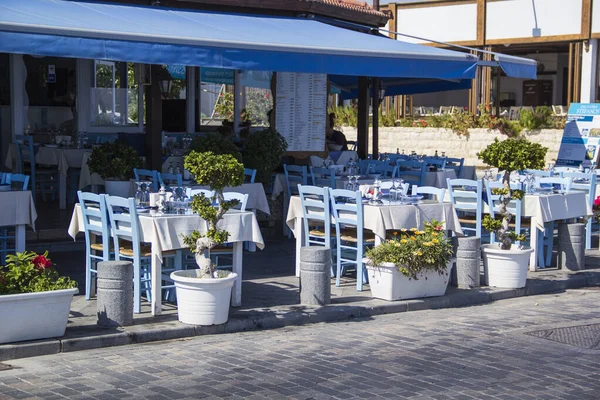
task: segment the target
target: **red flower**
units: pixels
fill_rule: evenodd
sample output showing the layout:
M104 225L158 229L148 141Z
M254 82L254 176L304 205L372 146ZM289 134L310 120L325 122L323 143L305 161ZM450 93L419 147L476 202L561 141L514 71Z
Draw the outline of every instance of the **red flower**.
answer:
M51 260L42 255L38 255L33 259L32 263L34 264L35 268L39 270L39 271L43 271L44 269L51 268L52 264Z
M443 226L439 225L438 225L433 228L437 231L441 231L443 230Z
M269 93L267 93L269 92L265 93L265 98L268 99L269 99Z

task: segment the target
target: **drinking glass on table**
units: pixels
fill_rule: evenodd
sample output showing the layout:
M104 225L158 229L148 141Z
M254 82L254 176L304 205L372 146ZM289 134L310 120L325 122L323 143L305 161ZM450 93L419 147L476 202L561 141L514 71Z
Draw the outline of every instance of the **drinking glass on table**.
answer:
M143 207L144 197L143 187L142 189L143 182L135 182L137 186L135 195L136 205L138 207Z

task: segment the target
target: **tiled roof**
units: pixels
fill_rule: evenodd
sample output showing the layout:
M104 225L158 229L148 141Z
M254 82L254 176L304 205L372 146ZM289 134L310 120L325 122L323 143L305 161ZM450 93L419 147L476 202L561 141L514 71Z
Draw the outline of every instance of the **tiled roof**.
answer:
M312 1L319 2L336 7L340 7L353 10L367 13L376 15L385 16L386 14L380 11L373 9L367 2L363 2L354 0L303 0L306 1Z

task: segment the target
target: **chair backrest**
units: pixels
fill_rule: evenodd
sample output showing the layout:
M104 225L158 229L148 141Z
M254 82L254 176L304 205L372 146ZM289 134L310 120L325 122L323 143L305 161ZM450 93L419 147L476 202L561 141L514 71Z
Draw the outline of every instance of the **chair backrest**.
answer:
M413 106L412 111L413 116L420 116L424 114L423 109L423 107L414 107Z
M158 172L157 174L158 176L158 180L161 186L165 184L166 189L170 191L172 186L179 187L183 186L183 179L182 174L174 174L162 173Z
M497 188L502 190L504 187L504 183L500 181L491 181L485 180L485 187L487 198L487 203L489 207L489 212L492 218L494 218L496 213L500 210L500 199L501 195L496 195L492 194L492 190ZM512 198L508 205L505 207L510 214L515 216L515 220L517 220L520 222L522 211L522 201L514 198ZM515 189L514 185L511 183L511 189Z
M398 167L396 166L390 165L386 162L379 162L379 163L371 165L371 171L369 172L376 174L381 174L383 177L392 178L396 177L398 172Z
M540 176L536 177L536 181L541 185L560 185L561 190L566 193L570 192L572 184L572 178L568 177L562 177L554 176L550 177Z
M15 174L7 173L4 178L5 184L11 185L11 190L28 190L28 186L30 178L30 175L19 174Z
M453 107L451 106L440 106L439 113L441 115L448 114L452 113Z
M298 188L303 215L304 230L306 234L307 242L308 247L311 243L328 246L327 239L331 237L331 216L330 212L329 187L323 187L303 185L299 185ZM325 242L313 239L309 233L310 231L311 221L316 221L324 227L325 235Z
M456 174L457 178L461 178L463 169L464 162L464 158L453 158L447 157L446 159L446 163L444 167L448 169L449 168L454 170Z
M341 227L356 227L359 242L362 244L364 223L363 220L363 210L362 195L360 191L353 191L342 189L330 189L329 191L331 207L337 231L341 233Z
M571 191L582 191L588 193L588 201L591 207L593 207L594 200L596 196L595 194L596 192L597 178L596 174L592 173L574 172L563 172L560 174L564 177L573 179L570 188Z
M91 245L91 234L101 237L103 248L103 259L108 260L110 247L110 226L105 197L105 194L94 194L94 193L78 191L78 195L82 216L84 228L84 233L87 246Z
M151 186L152 192L157 192L159 188L158 171L144 169L140 169L134 168L134 174L136 182L148 181L152 182Z
M526 174L531 174L534 176L545 177L549 177L551 176L551 172L550 171L538 170L522 170L524 171L519 171L519 174L523 175Z
M140 256L140 244L139 221L134 198L124 198L116 196L105 195L105 199L109 217L115 249L120 249L119 241L124 240L130 242L133 249L134 257ZM116 260L120 259L119 251L115 251Z
M378 160L366 159L359 159L357 163L359 168L359 173L363 175L368 174L371 170L371 165L374 165L380 162Z
M520 112L521 108L516 106L511 106L509 110L509 119L512 120L519 120L520 116Z
M213 198L215 195L215 191L207 189L203 189L197 188L196 189L192 188L187 188L186 191L186 195L191 198L192 196L197 195L204 194L205 197L209 198Z
M331 187L335 188L335 170L332 168L315 167L311 166L310 171L313 186L324 187Z
M413 161L397 161L398 173L397 171L398 176L404 180L412 185L423 186L425 178L425 174L427 170L425 162Z
M427 165L431 165L436 167L439 169L444 169L446 165L447 161L447 157L426 157L422 159Z
M257 170L256 169L244 168L245 182L246 183L254 183L255 181L256 174Z
M434 115L435 112L434 107L423 107L424 115L425 115L429 116Z
M235 200L239 200L239 204L233 208L243 211L246 211L246 207L248 198L249 197L247 193L231 192L224 192L223 195L225 201Z
M476 218L475 223L475 229L462 226L463 230L467 230L474 231L477 236L481 237L482 231L483 194L483 185L481 180L476 181L465 179L447 179L447 187L450 199L456 211L459 211L464 213L475 214Z
M23 173L24 169L24 163L30 163L31 175L35 174L35 156L34 145L32 136L20 135L15 135L15 144L17 160L16 168L18 173Z
M283 164L284 172L287 186L288 194L291 198L292 195L298 194L298 185L307 185L308 181L308 171L307 166L303 166L289 165Z
M447 189L428 186L418 186L414 185L412 188L412 195L417 195L421 194L430 196L435 196L437 201L441 203L444 201L444 198L446 190Z
M0 173L0 184L5 184L5 181L7 173L1 172Z

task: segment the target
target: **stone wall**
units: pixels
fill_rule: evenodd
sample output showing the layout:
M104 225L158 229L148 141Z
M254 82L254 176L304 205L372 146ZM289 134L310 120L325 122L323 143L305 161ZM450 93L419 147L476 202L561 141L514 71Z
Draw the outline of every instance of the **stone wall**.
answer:
M408 154L413 150L420 154L434 155L437 149L439 155L444 150L449 157L465 157L465 165L485 166L477 157L476 153L483 149L497 137L502 140L507 137L498 132L485 129L469 129L469 136L459 136L451 130L440 128L419 128L385 127L379 129L379 152L395 153L396 149L403 150ZM562 137L563 131L559 130L544 129L542 130L525 132L522 135L533 142L538 142L548 148L546 163L551 162L556 159ZM348 140L356 140L356 128L344 127L343 131ZM369 133L369 148L372 149L371 135Z

